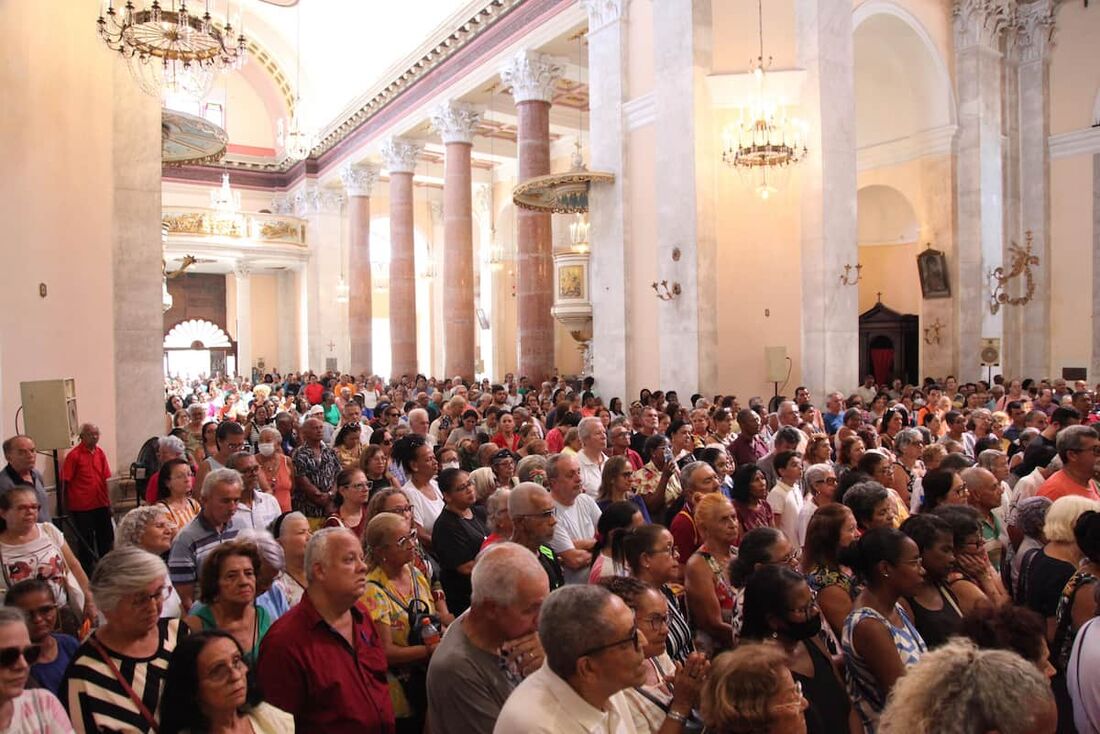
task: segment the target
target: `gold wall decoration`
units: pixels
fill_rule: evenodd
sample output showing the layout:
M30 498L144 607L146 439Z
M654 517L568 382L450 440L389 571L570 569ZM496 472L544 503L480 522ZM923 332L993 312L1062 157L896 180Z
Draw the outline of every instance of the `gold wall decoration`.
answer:
M937 345L941 344L941 329L945 328L947 324L943 324L938 317L933 324L924 328L924 342L929 345Z
M1012 256L1011 269L1006 273L1003 266L997 267L990 272L992 291L990 295L990 309L992 314L998 313L1002 305L1019 306L1027 305L1033 297L1035 289L1034 276L1031 269L1040 265L1040 260L1032 251L1032 233L1029 229L1025 234L1025 247L1021 247L1014 242L1010 243L1009 249ZM1011 297L1007 291L1008 283L1022 276L1025 282L1024 295Z
M293 216L264 213L239 213L227 217L208 209L166 209L162 213L162 225L166 235L181 235L193 237L214 237L244 239L275 244L305 245L306 228L304 220Z

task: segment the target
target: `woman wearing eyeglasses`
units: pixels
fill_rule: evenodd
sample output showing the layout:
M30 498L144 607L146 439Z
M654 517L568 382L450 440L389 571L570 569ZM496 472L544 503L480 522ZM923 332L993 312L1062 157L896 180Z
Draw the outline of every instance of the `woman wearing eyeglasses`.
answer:
M36 687L43 687L57 695L66 669L80 643L75 637L59 632L58 606L50 586L46 582L36 579L28 579L15 584L5 597L4 605L22 610L26 616L31 643L38 647L38 658L31 663L30 676Z
M365 507L369 497L369 483L364 473L357 467L343 469L336 477L336 493L333 499L337 510L325 520L322 527L343 527L351 529L361 540L367 523Z
M259 693L247 674L248 670L240 645L232 635L219 629L197 633L181 641L169 660L160 713L160 734L196 734L200 732L250 732L254 734L292 734L295 730L293 716L260 700Z
M834 666L822 633L822 615L813 593L801 574L783 565L768 565L760 568L747 582L744 595L744 609L741 642L759 642L773 638L787 655L787 667L809 704L805 714L808 731L812 734L838 734L861 731L858 718L853 712L843 679Z
M23 614L19 609L0 608L0 732L41 732L45 734L72 734L73 728L69 719L57 698L44 688L26 688L32 667L41 656L41 648L31 640Z
M422 730L426 708L426 676L427 664L440 639L438 635L422 644L410 644L410 607L435 615L436 608L429 580L415 565L417 533L402 516L388 512L381 512L369 521L365 542L370 568L367 577L367 589L362 599L376 626L389 666L389 689L399 731L418 732Z
M800 684L794 680L787 666L787 659L782 649L774 645L750 644L721 655L714 661L701 694L700 709L707 731L717 734L738 734L746 732L766 732L770 734L805 734L807 728L804 712L807 706Z
M311 538L311 532L307 518L301 512L287 512L277 518L270 526L271 534L283 549L284 562L283 567L272 582L273 587L279 587L290 608L295 607L301 600L307 587L304 565L305 548Z
M181 620L160 618L161 610L169 589L166 583L167 569L162 559L138 548L128 547L113 550L100 559L91 577L91 586L106 621L78 649L67 671L60 696L78 732L113 731L146 734L157 727L153 712L157 709L169 656L177 645Z

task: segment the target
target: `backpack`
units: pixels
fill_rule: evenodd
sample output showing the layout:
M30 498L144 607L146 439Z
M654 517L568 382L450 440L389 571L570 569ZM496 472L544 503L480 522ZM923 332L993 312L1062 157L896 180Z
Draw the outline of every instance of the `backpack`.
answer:
M130 477L134 480L137 493L138 505L142 504L142 500L145 496L148 481L152 474L159 470L160 464L158 457L159 443L159 436L154 436L145 441L138 453L136 460L130 465Z

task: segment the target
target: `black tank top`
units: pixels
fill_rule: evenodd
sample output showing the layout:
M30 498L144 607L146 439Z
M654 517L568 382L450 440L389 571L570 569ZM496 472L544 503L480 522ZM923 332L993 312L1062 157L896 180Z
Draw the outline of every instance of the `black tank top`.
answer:
M942 608L938 610L930 610L920 605L915 597L905 597L914 612L914 624L929 649L935 648L945 643L959 628L962 618L957 608L958 604L950 590L938 585L936 588L942 599Z
M830 659L820 648L811 641L803 641L812 661L814 674L811 678L792 671L792 678L801 683L803 694L809 704L806 714L807 730L808 734L829 734L848 731L849 725L850 702L847 691L837 676Z

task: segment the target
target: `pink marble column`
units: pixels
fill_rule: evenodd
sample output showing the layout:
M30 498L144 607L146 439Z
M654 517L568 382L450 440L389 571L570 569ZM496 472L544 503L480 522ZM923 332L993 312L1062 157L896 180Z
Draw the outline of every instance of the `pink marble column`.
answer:
M554 320L551 314L553 302L552 238L551 215L522 209L517 209L517 296L518 374L528 377L535 385L552 375L554 365ZM511 88L518 112L518 177L520 182L550 173L549 112L555 82L561 75L561 67L552 58L528 51L523 51L511 58L501 73L504 83Z
M340 172L348 197L349 232L348 273L349 300L348 305L350 348L350 373L371 375L372 370L372 295L369 241L370 229L370 196L371 190L378 177L378 169L372 166L357 164L349 164Z
M464 105L452 103L438 109L433 116L433 124L442 137L445 148L443 219L444 223L444 265L443 310L445 319L443 336L444 350L444 377L460 376L471 381L474 375L475 357L474 270L472 241L472 200L471 157L473 130L479 118L478 114Z
M414 212L413 175L420 146L399 138L391 138L384 143L381 154L390 178L390 237L391 247L390 270L390 305L391 377L414 376L417 372L417 344L415 260L414 247Z

